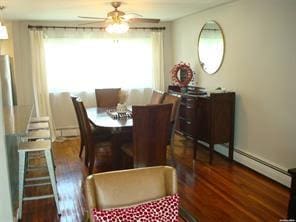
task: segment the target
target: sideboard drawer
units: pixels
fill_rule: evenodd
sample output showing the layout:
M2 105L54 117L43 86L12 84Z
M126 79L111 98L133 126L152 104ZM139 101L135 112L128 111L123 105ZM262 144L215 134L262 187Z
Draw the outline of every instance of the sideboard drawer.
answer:
M180 131L186 135L193 137L194 136L194 132L195 128L194 123L192 121L183 119L179 119L179 123Z
M186 118L186 106L184 104L180 104L179 111L179 117Z
M195 121L196 112L196 108L194 106L188 105L187 107L186 105L185 111L186 119L188 120Z
M195 105L195 98L191 97L187 97L186 100L186 105L190 107L194 107Z

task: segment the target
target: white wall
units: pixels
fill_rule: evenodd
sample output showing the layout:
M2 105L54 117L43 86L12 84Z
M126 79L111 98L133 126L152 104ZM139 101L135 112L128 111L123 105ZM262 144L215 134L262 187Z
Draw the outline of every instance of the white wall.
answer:
M236 92L235 139L235 148L242 150L268 162L278 166L283 169L296 167L296 148L294 139L296 135L296 101L293 97L295 93L296 73L296 1L292 0L241 0L235 2L188 16L175 21L172 25L173 58L174 64L181 61L189 62L197 74L198 85L212 89L221 86ZM225 55L223 65L215 75L207 75L202 71L198 61L197 46L199 33L204 23L209 20L215 20L221 25L225 38Z

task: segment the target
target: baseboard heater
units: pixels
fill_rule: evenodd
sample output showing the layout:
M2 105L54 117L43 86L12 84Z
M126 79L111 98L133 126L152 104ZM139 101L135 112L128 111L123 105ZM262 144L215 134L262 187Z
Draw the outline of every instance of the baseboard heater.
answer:
M287 187L291 187L291 177L287 170L286 170L271 163L261 159L255 156L243 151L239 149L235 148L234 151L234 160L239 163L275 181ZM222 144L221 145L217 145L215 150L221 154L225 156L228 156L228 148L226 145Z
M280 168L265 161L258 158L243 151L238 149L234 149L235 152L240 154L241 155L246 156L246 157L251 159L255 161L268 167L272 168L272 169L284 174L290 176L288 172L285 170Z
M287 187L291 187L291 177L287 170L283 169L268 162L248 153L236 148L234 148L234 161L235 161L257 172L258 173L263 175ZM214 146L214 151L224 156L228 157L228 146L225 144L218 144ZM200 145L201 145L206 148L210 148L208 144L202 141L198 141ZM213 163L213 165L215 161L214 159Z

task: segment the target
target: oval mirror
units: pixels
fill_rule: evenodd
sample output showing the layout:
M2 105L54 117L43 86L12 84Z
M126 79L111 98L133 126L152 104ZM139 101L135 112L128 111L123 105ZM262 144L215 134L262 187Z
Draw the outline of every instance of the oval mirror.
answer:
M198 47L198 51L199 61L204 71L209 74L213 74L218 71L222 63L224 54L224 39L221 27L214 21L208 21L203 27L201 31L199 36Z

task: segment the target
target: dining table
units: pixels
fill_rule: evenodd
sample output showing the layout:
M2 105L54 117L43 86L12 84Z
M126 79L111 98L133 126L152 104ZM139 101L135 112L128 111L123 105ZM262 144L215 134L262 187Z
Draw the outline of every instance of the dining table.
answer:
M127 112L129 115L124 114L126 113L117 113L115 109L96 107L91 107L86 109L89 121L96 127L106 128L109 129L112 135L111 140L111 148L112 170L116 170L120 169L121 156L120 147L125 143L132 141L132 131L133 121L131 117L131 107L129 107Z

